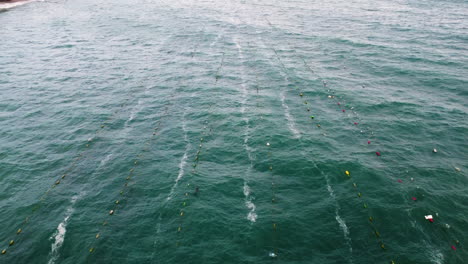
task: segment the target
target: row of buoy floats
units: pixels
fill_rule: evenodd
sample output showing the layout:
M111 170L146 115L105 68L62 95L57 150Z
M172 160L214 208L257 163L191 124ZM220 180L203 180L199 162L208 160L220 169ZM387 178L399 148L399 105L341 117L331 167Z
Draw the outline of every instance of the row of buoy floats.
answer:
M310 103L307 99L305 93L301 89L296 87L296 91L298 91L301 99L301 104L305 106L311 121L313 121L316 127L323 130L325 129L319 122L315 122L317 119L312 110L310 106ZM371 227L373 233L377 239L379 245L382 250L386 250L387 249L379 231L378 230L375 224L375 217L371 216L369 211L368 222ZM284 72L287 76L287 81L291 83L290 79L292 79L280 57L276 49L272 47L273 50ZM360 191L356 182L352 183L354 189L356 189L356 197L359 199L363 199L363 195L361 191ZM315 74L315 73L312 69L302 57L302 60L305 67L310 71ZM364 209L368 210L369 206L367 202L363 201L362 204ZM351 178L351 173L346 170L345 175L349 178ZM346 113L346 109L343 107L340 109L342 113ZM334 99L337 97L334 95L329 95L328 98ZM381 156L380 152L376 150L376 156ZM325 88L326 88L326 81L322 80ZM395 260L391 260L390 263L395 264ZM338 106L342 106L339 102L336 102ZM352 123L357 126L359 122ZM366 143L371 144L370 139ZM327 135L324 132L323 135Z
M98 229L94 237L95 238L88 250L90 254L95 253L97 245L100 239L105 233L106 228L109 224L110 218L114 216L118 213L118 210L124 200L128 200L130 198L128 195L130 191L131 183L134 184L135 180L136 172L140 165L146 153L150 150L152 145L161 133L165 119L168 118L171 107L174 106L175 94L171 94L170 98L167 103L164 107L164 112L160 115L159 119L153 127L150 138L145 142L143 149L136 156L132 161L130 165L131 166L129 170L124 179L123 184L116 195L111 204L110 209L104 216L97 229Z
M336 105L341 106L343 112L349 110L353 113L354 117L357 121L363 121L352 106L349 106L345 103L344 105L340 102L336 96L330 96L336 101ZM377 137L373 131L373 129L367 126L365 130L359 130L363 134L367 134L368 137L367 144L371 144L371 140L373 139L372 143L379 147L383 147L382 145L373 143L377 140ZM460 244L459 240L455 238L450 238L450 248L454 251L458 250L456 245ZM431 223L434 223L434 217L431 213L420 217L424 217L424 219ZM377 157L383 156L380 151L376 151L375 153ZM415 202L417 201L417 197L411 195L411 200ZM438 152L437 148L433 148L432 151L436 155ZM457 172L462 171L458 167L454 167ZM323 79L324 87L327 87L327 83ZM399 179L396 181L399 183L403 183L403 180ZM359 122L354 122L354 125L358 126ZM414 178L411 178L411 181L414 181ZM365 87L363 84L362 86L364 89ZM446 226L450 226L447 223Z
M200 134L200 138L198 144L197 149L192 162L190 174L189 179L185 186L187 190L183 192L183 196L180 202L179 208L177 212L177 216L178 220L177 227L176 231L177 235L175 246L179 247L183 246L184 236L186 232L187 228L185 225L185 219L187 216L187 209L191 204L193 197L197 197L200 192L199 186L195 182L198 180L194 177L198 175L198 168L206 139L207 136L211 135L213 130L209 121L209 118L212 114L214 108L212 104L210 104L207 111L207 117L203 124L203 128ZM220 74L224 65L225 54L223 45L223 49L221 61L215 73L215 86L221 77Z
M354 180L352 182L353 187L356 191L357 196L360 200L364 200L362 203L362 207L367 211L368 217L368 223L370 226L373 234L377 240L379 245L382 250L386 250L387 248L384 242L380 232L377 227L376 223L376 219L371 213L369 205L363 197L363 193L359 188L357 183L351 175L350 171L346 170L344 173L348 179ZM324 88L327 92L331 93L327 98L334 100L335 104L342 113L346 113L348 109L348 111L352 111L351 112L356 115L354 107L350 107L348 108L346 104L342 104L338 99L334 92L331 92L327 85L328 85L326 81L322 79L322 83ZM367 142L366 140L366 145L370 145L373 141L374 143L373 145L379 145L374 142L376 142L374 133L370 132L371 135L369 136ZM356 127L360 124L361 120L358 122L355 121L351 123ZM378 158L382 155L380 151L375 151L375 154ZM391 260L390 263L395 264L395 260ZM360 133L363 134L365 130L360 130ZM368 131L371 131L369 128Z
M344 114L347 110L353 113L353 114L356 121L352 123L357 127L362 120L359 116L355 110L353 106L347 105L345 99L344 101L341 97L337 97L331 89L327 89L327 92L332 92L331 95L328 95L329 98L334 99L336 104ZM370 145L371 143L379 148L383 148L383 146L377 141L377 137L374 132L373 129L368 126L364 129L360 130L360 133L367 135L368 139L365 144ZM457 250L456 244L460 244L459 239L449 239L453 242L450 247L450 248L455 251ZM434 218L432 214L427 214L429 215L424 215L424 219L430 222L430 223L434 223ZM382 156L382 154L378 149L375 151L375 155L378 157ZM372 225L375 230L376 237L380 238L380 233L376 229L374 225ZM327 82L324 80L322 80L324 88L327 88ZM381 247L385 250L385 244L380 240ZM410 200L417 201L417 197L412 196ZM439 151L435 148L431 151L436 154ZM397 182L402 183L404 182L400 179L398 179ZM455 167L456 172L461 170L457 167ZM372 219L370 215L369 221L373 223ZM349 171L346 171L346 173L349 177ZM414 181L414 178L411 178L411 181ZM395 263L392 259L391 263ZM356 188L355 182L353 185ZM363 84L362 86L364 89L365 87ZM364 204L366 206L368 205Z

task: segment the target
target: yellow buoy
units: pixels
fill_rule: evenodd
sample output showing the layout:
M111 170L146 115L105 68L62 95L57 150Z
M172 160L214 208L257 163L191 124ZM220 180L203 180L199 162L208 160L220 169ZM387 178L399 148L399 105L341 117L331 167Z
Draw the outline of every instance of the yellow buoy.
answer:
M94 252L94 248L90 248L89 251L90 253Z
M13 244L15 243L14 240L12 240L9 242L9 246L15 245Z
M2 252L2 254L6 254L6 250L2 250L1 254Z
M98 234L95 235L97 236L95 236L97 240L100 236L99 232Z
M345 171L345 173L348 177L350 174L350 172L349 171Z
M17 234L19 234L23 231L22 230L21 228L17 230Z

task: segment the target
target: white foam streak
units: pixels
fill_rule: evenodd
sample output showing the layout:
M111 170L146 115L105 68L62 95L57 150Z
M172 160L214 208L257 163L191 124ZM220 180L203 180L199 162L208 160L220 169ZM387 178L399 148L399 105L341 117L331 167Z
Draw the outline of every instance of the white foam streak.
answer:
M295 121L294 120L290 113L289 108L290 107L286 104L285 99L284 90L281 94L281 100L282 106L284 110L284 115L287 121L288 126L289 130L293 133L294 137L295 138L299 138L301 137L301 133L300 132L296 127Z
M343 236L348 246L350 253L353 251L351 242L349 229L344 219L342 218L341 217L339 213L340 207L337 201L336 196L332 187L329 180L328 176L325 173L325 178L327 186L327 190L328 190L330 196L334 202L335 204L335 218L337 222L343 233ZM354 263L353 262L351 258L349 259L350 263Z
M185 168L187 161L188 157L188 153L190 150L191 145L188 143L188 139L186 125L185 118L182 124L182 128L184 132L184 138L185 142L187 142L186 148L184 153L179 164L179 170L178 175L173 186L172 186L171 190L166 199L166 201L168 201L172 199L175 190L178 184L178 183L183 177L185 173ZM185 117L185 113L184 112L184 117Z
M433 248L433 249L429 251L430 257L430 261L435 264L443 264L444 262L444 256L440 250Z
M253 198L250 196L251 192L251 190L246 181L244 181L243 194L244 192L245 200L245 205L249 210L248 214L247 215L247 219L252 222L256 222L258 215L257 217L256 209L256 205L252 202Z
M247 175L250 170L252 166L253 161L252 150L248 145L248 141L250 136L249 118L245 116L245 112L246 108L245 106L247 102L248 92L247 87L244 81L246 76L245 72L244 67L241 67L241 112L243 119L246 124L246 128L244 132L244 147L248 156L249 160L251 164L248 170L245 175ZM249 211L246 218L251 222L256 222L257 218L256 210L256 206L253 202L254 198L251 195L251 190L248 185L248 181L247 176L244 176L244 182L243 191L245 199L245 205ZM235 42L238 52L240 61L243 62L244 58L243 54L242 47L236 40Z
M131 112L130 116L126 121L124 125L124 127L127 127L129 122L133 121L136 116L136 115L140 110L141 112L141 106L143 102L143 100L141 99L139 99L136 108L135 106Z
M54 241L52 245L51 246L51 251L49 255L50 257L48 264L52 264L56 262L60 255L59 252L63 244L65 237L67 224L74 211L73 207L77 200L80 196L74 195L71 200L71 204L67 209L65 216L63 220L58 226L56 232L49 239Z
M103 166L112 158L113 154L109 154L102 160L101 161L98 169Z
M210 43L209 47L210 45L210 48L218 42L221 37L221 34L218 34L218 35L212 43Z

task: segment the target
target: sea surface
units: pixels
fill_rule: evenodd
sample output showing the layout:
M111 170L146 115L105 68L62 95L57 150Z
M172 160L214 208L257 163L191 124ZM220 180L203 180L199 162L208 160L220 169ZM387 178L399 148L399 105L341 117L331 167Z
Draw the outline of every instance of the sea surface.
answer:
M92 0L70 1L36 1L0 12L0 232L0 263L191 263L384 264L468 264L468 3L464 0L353 0L345 1L289 0ZM431 215L433 223L424 218Z

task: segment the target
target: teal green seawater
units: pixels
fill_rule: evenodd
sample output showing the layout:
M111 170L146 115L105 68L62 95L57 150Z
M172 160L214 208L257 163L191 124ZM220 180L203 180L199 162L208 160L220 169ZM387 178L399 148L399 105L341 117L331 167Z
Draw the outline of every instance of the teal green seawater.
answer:
M0 12L0 251L0 263L270 263L357 264L367 263L426 264L431 263L468 264L468 119L468 2L460 0L292 1L241 0L219 1L84 0L80 1L37 1ZM432 214L433 224L424 218Z

